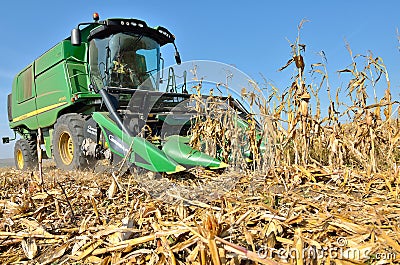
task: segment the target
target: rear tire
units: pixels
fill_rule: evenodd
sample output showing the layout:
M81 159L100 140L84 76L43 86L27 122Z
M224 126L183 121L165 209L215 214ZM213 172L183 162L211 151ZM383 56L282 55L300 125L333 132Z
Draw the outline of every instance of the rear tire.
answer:
M14 159L16 168L20 170L26 170L35 169L38 165L38 159L37 155L36 142L32 140L23 139L19 139L15 144L14 149Z
M84 156L83 152L81 149L82 143L84 139L84 128L85 120L83 116L79 114L65 114L58 118L54 128L52 143L53 151L53 157L57 167L64 170L68 170L87 169L94 166L97 161L93 158Z

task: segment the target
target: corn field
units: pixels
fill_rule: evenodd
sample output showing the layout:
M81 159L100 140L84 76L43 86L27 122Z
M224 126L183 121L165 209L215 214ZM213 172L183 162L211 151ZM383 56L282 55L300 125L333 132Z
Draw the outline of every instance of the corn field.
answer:
M350 81L342 87L331 88L325 55L321 52L321 61L307 66L304 57L306 46L300 42L303 20L298 27L299 33L291 47L290 59L278 70L283 72L293 68L295 73L286 89L278 88L268 83L260 84L250 80L251 86L242 89L241 96L248 101L249 105L260 110L259 117L248 116L249 128L242 131L235 122L237 114L214 96L203 100L200 81L193 96L194 108L200 115L191 132L191 145L213 156L217 155L231 165L227 170L218 172L199 168L191 169L190 174L160 177L150 173L117 174L109 169L96 172L62 172L51 163L43 167L43 180L37 171L23 172L8 168L0 170L0 263L6 264L254 264L398 264L400 260L400 166L400 131L398 94L393 95L388 72L382 58L372 55L354 55L349 43L346 46L351 60L349 66L336 72ZM246 161L242 155L243 145L251 151L251 161ZM321 90L328 96L321 100Z

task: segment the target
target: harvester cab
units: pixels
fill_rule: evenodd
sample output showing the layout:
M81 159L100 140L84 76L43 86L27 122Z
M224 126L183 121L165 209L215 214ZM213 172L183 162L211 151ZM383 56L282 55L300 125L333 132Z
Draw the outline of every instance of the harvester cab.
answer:
M175 37L166 28L159 26L155 28L151 28L143 21L135 19L108 19L103 21L99 21L99 17L96 12L94 15L94 22L84 23L80 23L77 28L73 29L71 33L71 41L72 45L79 46L82 44L80 26L85 25L95 28L89 32L87 39L89 52L88 57L91 74L92 85L98 89L105 87L119 87L136 89L147 80L151 81L145 85L151 85L145 89L152 90L158 90L160 63L160 47L169 43L172 43L175 49L175 57L177 64L181 63L180 56L175 44Z
M135 19L124 19L120 18L101 20L96 12L93 22L81 23L72 30L70 37L57 44L16 75L8 102L10 128L22 137L15 144L15 162L18 169L35 168L37 161L36 146L44 146L44 154L48 157L53 157L58 168L69 170L91 168L96 161L106 158L115 163L125 158L129 164L155 172L175 173L193 167L200 166L212 169L225 168L227 164L219 160L189 146L191 126L195 115L190 105L190 96L185 89L180 92L168 85L166 91L160 91L159 86L163 63L159 48L169 43L174 46L176 64L182 63L175 42L175 37L164 27L151 28L143 21ZM247 111L236 105L243 112ZM3 142L9 141L8 137Z

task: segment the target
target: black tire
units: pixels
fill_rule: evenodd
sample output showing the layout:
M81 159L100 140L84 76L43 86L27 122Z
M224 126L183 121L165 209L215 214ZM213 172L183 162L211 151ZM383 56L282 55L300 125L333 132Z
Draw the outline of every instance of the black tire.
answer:
M20 170L26 170L35 169L38 165L38 160L37 153L36 142L32 140L23 139L19 139L15 144L14 149L14 159L16 168Z
M84 170L93 167L96 162L94 158L84 156L84 155L81 149L82 143L84 139L84 128L85 120L83 116L79 114L74 114L66 114L59 117L54 127L52 143L53 153L53 157L57 167L64 170L75 170L79 169Z

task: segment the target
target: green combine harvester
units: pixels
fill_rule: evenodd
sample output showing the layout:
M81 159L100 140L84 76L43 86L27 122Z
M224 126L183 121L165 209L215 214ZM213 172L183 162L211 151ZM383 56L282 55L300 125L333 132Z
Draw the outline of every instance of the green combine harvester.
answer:
M8 116L10 128L21 136L15 144L14 154L16 167L21 170L35 168L38 163L37 146L41 146L43 157L53 158L58 169L71 170L91 168L98 160L105 159L115 162L125 158L132 165L156 172L176 173L197 166L213 169L226 168L227 164L189 146L190 130L193 119L196 115L190 107L190 95L186 90L179 93L174 89L159 92L160 73L163 62L160 51L161 46L172 44L175 49L175 58L178 65L182 62L175 44L175 37L164 27L151 28L143 21L135 19L108 19L100 21L96 12L93 22L81 23L73 29L70 36L50 49L16 75L12 87L12 93L8 95ZM242 113L247 111L235 100L232 105ZM8 143L12 139L4 136L3 143Z

